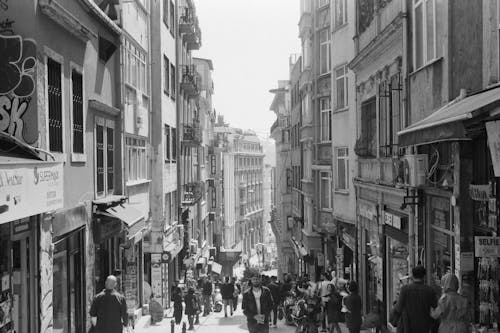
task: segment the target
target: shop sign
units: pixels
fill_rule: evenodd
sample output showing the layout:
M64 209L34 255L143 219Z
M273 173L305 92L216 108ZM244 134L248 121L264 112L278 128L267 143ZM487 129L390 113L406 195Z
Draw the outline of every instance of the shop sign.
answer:
M355 247L355 239L350 235L344 232L342 235L342 240L346 246L347 246L352 250L354 251Z
M460 265L461 271L465 272L469 272L474 270L474 264L473 253L471 252L461 252L460 255Z
M153 300L161 304L162 302L162 277L161 260L162 262L161 254L151 253L151 285Z
M324 254L319 252L318 254L317 252L317 263L318 261L317 265L323 267L325 266L325 258Z
M491 192L491 188L490 185L471 185L473 184L469 185L469 193L472 200L477 201L489 201Z
M500 237L479 236L475 236L475 257L485 257L496 258L500 257Z
M494 170L495 177L500 177L500 121L492 121L490 122L486 122L486 127L488 138L488 145L490 149L490 153Z
M61 163L47 163L42 162L32 165L0 165L0 224L42 213L59 209L63 207L63 169Z
M401 229L402 228L402 224L401 220L402 220L401 216L384 211L384 223L397 229Z
M13 233L16 234L22 233L29 230L30 228L30 219L28 218L22 218L24 219L17 220L13 222Z

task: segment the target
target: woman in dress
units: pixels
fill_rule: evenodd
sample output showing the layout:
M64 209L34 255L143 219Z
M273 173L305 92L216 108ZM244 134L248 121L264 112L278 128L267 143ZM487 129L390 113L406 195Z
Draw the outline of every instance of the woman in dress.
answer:
M361 310L362 312L362 303L361 298L358 292L358 286L355 281L351 281L348 286L348 290L350 294L343 299L344 305L347 311L345 314L346 325L350 333L360 333L362 321Z
M172 299L174 303L174 313L173 313L175 321L175 322L178 326L181 322L183 314L183 298L182 291L180 287L175 287L173 291L172 298Z
M435 319L439 318L440 322L438 332L441 333L467 333L471 332L470 315L469 316L470 311L467 298L459 294L458 295L459 283L458 279L453 273L447 273L442 279L443 294L439 299L437 307L431 310L431 316Z
M342 333L339 324L342 320L342 315L341 311L342 305L342 297L336 289L334 285L330 284L327 288L328 296L326 303L326 310L329 328L329 333Z

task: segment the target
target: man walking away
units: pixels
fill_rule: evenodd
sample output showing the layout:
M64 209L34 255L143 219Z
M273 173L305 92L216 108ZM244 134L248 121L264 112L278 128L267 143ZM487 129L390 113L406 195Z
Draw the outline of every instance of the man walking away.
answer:
M269 320L270 312L273 307L273 302L271 293L269 289L262 286L262 281L260 275L253 275L251 278L252 287L244 293L242 303L243 314L247 317L247 322L249 333L269 333Z
M128 321L127 306L125 298L115 290L117 283L117 279L115 276L111 275L107 277L105 284L105 288L103 291L96 295L91 305L90 312L91 320L95 333L123 333L123 328L128 326Z
M426 269L422 266L417 266L412 269L413 283L403 286L401 289L399 298L391 314L390 322L394 326L398 326L398 332L411 333L429 333L434 323L430 315L431 309L437 307L437 296L433 288L424 284Z
M277 321L278 307L281 301L281 296L280 287L277 282L277 277L272 275L270 284L268 286L269 289L273 298L273 306L272 310L273 318L272 317L273 322L271 326L276 328L277 326Z
M205 280L203 286L203 294L204 308L204 312L203 316L207 316L211 311L211 303L213 288L210 279L205 277Z
M233 311L236 311L238 302L239 295L241 292L241 287L239 283L237 281L235 277L233 277L232 280L233 283L235 288L233 289L235 290L233 296Z
M224 305L224 313L226 318L227 316L227 306L231 307L230 308L230 312L231 316L233 315L233 300L235 288L234 284L230 281L228 276L226 276L224 282L221 286L221 293Z

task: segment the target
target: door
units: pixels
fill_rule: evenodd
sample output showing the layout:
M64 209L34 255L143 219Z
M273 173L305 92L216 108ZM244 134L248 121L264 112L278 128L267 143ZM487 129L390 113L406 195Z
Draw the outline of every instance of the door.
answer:
M32 318L33 311L35 304L34 293L30 292L32 289L32 267L30 267L30 237L26 237L12 242L12 275L13 297L13 310L12 315L14 319L14 330L19 333L28 333L34 330Z

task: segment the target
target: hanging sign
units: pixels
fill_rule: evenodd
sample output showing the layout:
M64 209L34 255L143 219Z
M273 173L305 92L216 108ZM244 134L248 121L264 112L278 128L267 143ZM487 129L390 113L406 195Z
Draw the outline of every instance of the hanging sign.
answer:
M500 257L500 237L479 236L475 236L475 257L485 257L496 258Z
M469 193L472 200L477 201L489 201L491 192L491 188L490 185L471 185L473 184L469 185Z
M488 144L490 151L490 153L494 170L495 177L500 177L500 121L493 121L491 122L486 122L486 127L488 139Z

